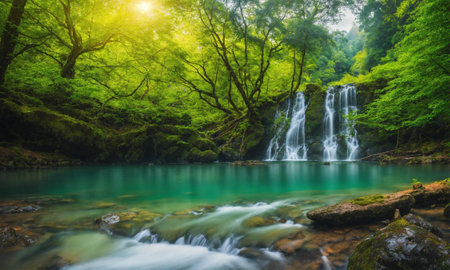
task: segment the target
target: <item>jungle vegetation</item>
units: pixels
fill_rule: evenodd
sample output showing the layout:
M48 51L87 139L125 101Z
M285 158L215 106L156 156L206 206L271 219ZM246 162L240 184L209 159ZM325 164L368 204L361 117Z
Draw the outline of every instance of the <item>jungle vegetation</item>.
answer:
M384 136L414 133L416 137L431 128L436 136L445 137L450 123L449 89L450 51L449 14L450 4L444 0L370 0L364 1L342 0L151 0L7 0L0 2L0 27L2 31L0 47L0 81L4 98L15 97L32 106L43 106L96 125L123 132L151 123L164 123L173 121L200 131L206 138L226 143L244 136L250 127L259 127L261 107L306 89L306 85L317 84L324 92L328 85L339 83L356 83L374 94L365 110L358 118L360 124L375 129ZM349 32L329 30L329 26L339 21L345 8L358 15L358 22Z

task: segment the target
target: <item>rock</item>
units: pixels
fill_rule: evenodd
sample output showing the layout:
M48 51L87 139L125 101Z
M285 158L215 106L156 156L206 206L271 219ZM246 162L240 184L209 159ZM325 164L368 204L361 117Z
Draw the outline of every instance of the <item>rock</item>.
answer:
M269 218L264 218L260 216L255 216L245 220L243 223L243 225L250 228L255 227L265 226L274 224L276 221Z
M290 205L288 206L284 206L278 209L275 214L279 217L281 218L293 220L297 218L299 218L304 217L303 213L299 205Z
M8 205L4 206L0 206L0 214L15 214L20 213L31 212L36 211L40 209L40 207L36 205Z
M192 147L188 153L187 159L189 162L193 162L210 163L216 161L218 157L218 154L211 150L206 150L202 151L195 147Z
M422 189L424 188L422 183L418 182L416 183L414 183L413 186L413 190L417 190Z
M235 161L229 164L232 166L250 166L261 165L265 165L267 164L261 161L255 160L248 160L244 161Z
M72 262L71 261L67 259L57 255L53 255L53 256L49 258L47 262L43 266L38 269L41 270L58 270L64 268L64 267L72 264Z
M285 238L280 240L275 243L274 248L286 254L294 254L297 250L301 249L306 240L304 239L293 239Z
M415 204L414 207L425 207L430 206L434 204L444 205L450 202L450 178L422 186L422 188L405 191L402 193L407 193L413 196L415 200Z
M289 264L289 269L304 270L314 270L327 269L324 261L322 258L323 255L318 247L311 245L305 245L301 249L291 256Z
M444 216L449 217L450 217L450 203L449 203L445 206L444 211Z
M19 237L14 229L10 227L1 227L0 230L0 248L7 248L12 247L18 244L20 240L19 241Z
M408 222L404 217L375 232L373 236L359 244L354 252L349 259L348 270L373 269L450 269L450 259L449 255L450 249L448 243L426 229L420 226Z
M431 224L420 217L412 214L409 214L403 217L406 221L407 221L412 224L420 227L440 237L444 236L443 235L441 231L436 227Z
M105 202L99 201L101 202L97 202L93 204L92 204L90 208L95 209L109 208L117 206L115 205L117 204L110 202Z
M394 215L393 219L396 220L400 218L401 217L400 210L398 209L396 209Z
M379 195L375 195L357 198L351 201L339 203L334 205L320 208L311 211L307 213L307 217L319 224L334 225L345 225L365 223L367 222L379 220L389 219L393 217L396 209L399 209L402 214L407 214L410 210L414 203L412 195L396 193L395 194Z
M130 211L126 211L124 212L112 213L104 215L101 217L95 220L95 224L101 229L111 234L115 234L125 236L131 236L135 234L140 231L145 224L153 221L154 219L162 217L162 215L145 211L134 212Z

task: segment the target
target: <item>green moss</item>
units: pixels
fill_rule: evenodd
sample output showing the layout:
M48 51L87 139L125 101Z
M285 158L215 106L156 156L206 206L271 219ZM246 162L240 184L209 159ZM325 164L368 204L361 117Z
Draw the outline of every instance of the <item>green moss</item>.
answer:
M375 203L380 203L384 202L385 198L384 195L378 194L374 194L376 195L372 195L361 197L356 198L348 202L362 206L363 206Z
M193 138L192 144L199 149L203 151L208 150L214 150L217 148L215 144L215 143L210 140L204 138L198 137L194 139Z
M377 230L375 234L358 245L349 259L348 270L365 269L389 269L393 268L398 269L448 269L448 260L447 251L449 248L447 244L435 235L423 228L413 224L402 218L393 222L383 229ZM418 247L413 249L409 249L399 243L392 247L388 244L403 238L408 238L408 243L405 245L413 245Z
M216 153L211 150L202 151L199 149L195 147L194 147L190 149L190 150L187 157L188 161L193 162L199 162L208 163L217 160L217 153Z

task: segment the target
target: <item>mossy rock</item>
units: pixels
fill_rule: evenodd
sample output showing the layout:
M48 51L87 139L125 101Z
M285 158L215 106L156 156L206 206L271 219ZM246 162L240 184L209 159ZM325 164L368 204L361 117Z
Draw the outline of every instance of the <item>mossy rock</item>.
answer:
M359 244L354 252L349 259L348 270L395 269L450 269L450 258L449 256L450 248L449 244L425 228L409 222L402 218L377 231L374 235Z
M36 148L47 150L57 150L66 155L72 157L90 160L104 160L109 154L107 150L111 134L107 131L99 128L87 122L79 120L44 107L29 107L25 105L20 105L7 99L0 99L0 119L8 132L6 139L26 140Z
M124 236L132 236L138 232L142 229L144 225L152 222L156 219L163 217L161 214L144 211L125 211L121 212L107 214L95 220L95 224L97 224L99 228L109 233Z
M365 197L357 198L353 200L336 204L331 206L324 207L313 210L307 213L307 217L317 223L331 225L345 225L366 223L368 222L380 220L391 219L394 215L396 209L399 209L402 214L403 215L408 213L414 204L414 199L410 194L397 194L375 195Z
M228 145L223 145L219 147L219 160L222 161L234 161L239 159L240 157L239 151L239 147L232 147Z
M199 149L195 147L194 147L192 148L191 148L188 154L187 159L188 161L193 162L209 163L214 161L217 160L218 155L214 152L211 150L202 151Z
M262 217L260 216L255 216L245 220L243 223L244 226L250 228L265 226L271 225L276 223L276 221L274 219Z
M434 204L445 205L450 202L450 178L448 178L443 180L431 183L432 184L425 185L421 188L417 189L412 190L407 192L414 197L415 201L415 207L425 207L430 206Z
M209 150L216 151L217 147L214 142L205 138L197 137L192 141L192 145L199 149L199 150L204 151Z
M362 206L368 205L374 203L383 203L385 199L384 195L378 194L374 194L376 195L372 195L361 197L356 198L350 201L351 203L356 204Z

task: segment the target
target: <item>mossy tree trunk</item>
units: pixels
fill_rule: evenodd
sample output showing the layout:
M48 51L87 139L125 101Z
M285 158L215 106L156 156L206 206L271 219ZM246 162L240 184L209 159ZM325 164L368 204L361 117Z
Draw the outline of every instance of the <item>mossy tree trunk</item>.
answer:
M14 57L14 50L16 46L17 42L18 32L19 34L18 28L20 25L23 15L24 10L27 0L13 0L11 9L10 10L8 18L6 22L5 28L3 32L1 37L0 48L0 85L4 83L6 72L9 65Z

